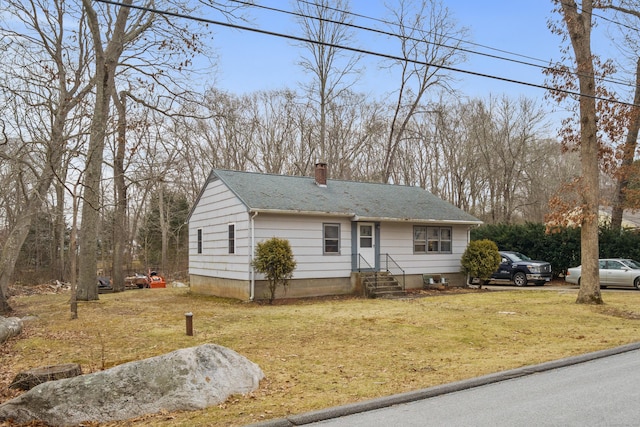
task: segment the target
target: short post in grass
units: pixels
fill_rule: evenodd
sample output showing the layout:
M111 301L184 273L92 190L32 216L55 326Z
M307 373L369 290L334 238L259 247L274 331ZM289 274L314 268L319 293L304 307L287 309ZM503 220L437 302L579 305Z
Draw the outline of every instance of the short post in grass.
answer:
M185 314L186 322L186 332L187 336L193 336L193 313L190 312Z

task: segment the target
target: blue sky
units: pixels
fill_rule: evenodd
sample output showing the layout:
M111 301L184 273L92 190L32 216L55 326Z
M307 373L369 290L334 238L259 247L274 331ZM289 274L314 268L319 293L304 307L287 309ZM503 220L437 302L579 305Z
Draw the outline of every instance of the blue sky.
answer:
M550 0L520 0L516 1L492 0L450 0L445 3L459 24L468 28L471 42L501 50L495 51L471 45L470 49L544 65L560 58L560 39L549 31L547 23L552 14L552 4ZM238 94L247 92L284 88L296 88L306 77L297 62L305 51L293 42L282 38L221 27L215 27L215 48L218 54L218 72L215 82L216 87ZM523 95L543 101L545 90L459 73L453 73L458 81L456 86L465 97L485 97L505 94L515 97ZM544 84L544 77L539 68L468 54L467 62L459 64L458 68L536 84ZM396 85L397 79L391 79L378 68L379 58L365 57L364 64L366 68L357 89L374 95L383 96ZM293 17L274 12L254 10L252 25L270 31L303 36ZM380 19L389 19L382 0L351 0L351 12ZM380 37L357 31L357 43L362 49L378 51L383 49L384 42ZM255 0L260 4L275 8L292 10L291 2L283 0ZM373 27L376 23L358 18L355 24ZM525 56L520 57L509 53Z

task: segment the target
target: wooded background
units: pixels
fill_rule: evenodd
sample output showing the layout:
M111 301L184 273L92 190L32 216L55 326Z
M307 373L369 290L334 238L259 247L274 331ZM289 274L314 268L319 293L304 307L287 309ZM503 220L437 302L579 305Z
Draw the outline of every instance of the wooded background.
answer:
M252 6L232 1L210 2L155 1L131 8L100 2L28 1L6 0L0 3L0 53L0 130L0 243L3 247L0 286L11 280L33 283L53 280L89 282L94 272L107 275L154 269L176 278L186 277L188 234L185 219L212 167L311 177L316 161L328 163L329 178L419 186L488 223L543 223L550 212L549 201L555 196L571 201L581 190L574 185L581 172L578 145L566 136L573 122L552 123L548 100L501 94L471 99L456 91L454 76L445 68L465 62L463 44L469 30L458 25L442 2L435 0L390 2L389 37L397 40L397 57L379 59L397 81L397 90L378 97L352 90L353 83L363 76L360 53L334 47L352 45L357 36L346 0L294 3L301 31L310 42L300 42L300 72L312 76L308 84L240 95L217 90L210 68L204 73L196 64L204 57L214 61L215 39L204 22L165 15L157 11L178 10L185 16L218 16L233 22L247 22ZM602 204L614 203L624 139L603 137L610 156L603 156L600 179ZM570 81L571 72L559 66L549 73L556 88L561 86L558 75ZM575 100L567 96L552 101L577 110Z

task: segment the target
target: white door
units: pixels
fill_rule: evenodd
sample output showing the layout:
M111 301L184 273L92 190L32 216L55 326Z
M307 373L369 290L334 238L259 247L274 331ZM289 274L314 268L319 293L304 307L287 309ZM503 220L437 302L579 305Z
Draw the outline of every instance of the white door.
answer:
M358 223L358 252L361 258L359 261L361 269L376 268L375 257L375 228L373 223Z

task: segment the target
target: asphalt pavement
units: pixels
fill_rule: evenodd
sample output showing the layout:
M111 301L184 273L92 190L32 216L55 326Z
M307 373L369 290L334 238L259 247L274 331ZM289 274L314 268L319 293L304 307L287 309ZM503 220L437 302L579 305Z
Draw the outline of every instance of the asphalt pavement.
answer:
M506 371L471 379L357 403L294 415L253 425L255 427L285 427L307 425L326 427L427 426L594 426L640 426L640 342L614 348Z

